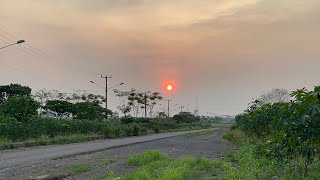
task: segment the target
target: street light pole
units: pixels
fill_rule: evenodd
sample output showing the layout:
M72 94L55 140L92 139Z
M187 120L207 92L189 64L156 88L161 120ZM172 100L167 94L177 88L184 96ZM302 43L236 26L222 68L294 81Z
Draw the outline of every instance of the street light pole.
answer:
M181 114L183 111L184 106L180 106L179 108L181 109Z
M101 74L101 78L105 78L106 84L105 88L106 86L105 91L105 108L107 112L108 109L107 97L108 93L108 79L113 77L110 75L102 76Z
M14 45L23 43L26 41L24 40L20 40L12 44L7 45L3 47L0 47L0 49L3 49Z
M166 100L168 103L168 116L170 119L170 101L172 100Z
M147 104L147 94L145 91L144 102L144 106L145 114L145 118L147 118L147 106L146 108Z

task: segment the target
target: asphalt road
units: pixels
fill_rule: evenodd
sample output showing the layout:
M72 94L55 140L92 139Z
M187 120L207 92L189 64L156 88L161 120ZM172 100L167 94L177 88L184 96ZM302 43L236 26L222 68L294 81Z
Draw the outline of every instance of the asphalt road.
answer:
M52 159L56 159L64 157L71 156L93 152L100 151L111 148L118 147L140 143L162 139L177 136L203 130L194 130L192 131L174 132L157 134L135 137L131 137L119 139L112 139L93 141L89 142L72 144L64 145L55 145L36 147L14 150L8 150L0 151L0 172L8 168L13 167L19 166L44 160Z

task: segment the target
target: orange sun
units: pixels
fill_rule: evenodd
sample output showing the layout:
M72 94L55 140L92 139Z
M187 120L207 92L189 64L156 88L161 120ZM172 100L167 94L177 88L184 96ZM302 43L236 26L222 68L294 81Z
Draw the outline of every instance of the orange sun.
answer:
M173 94L176 90L177 87L175 82L173 81L168 81L164 83L163 86L163 91L167 94Z

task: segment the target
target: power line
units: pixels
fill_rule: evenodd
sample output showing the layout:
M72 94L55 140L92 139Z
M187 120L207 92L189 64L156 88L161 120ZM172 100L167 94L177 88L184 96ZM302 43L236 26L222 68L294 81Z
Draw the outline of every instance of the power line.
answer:
M25 70L20 69L17 67L15 67L3 61L0 63L4 64L10 68L14 70L22 73L32 75L30 76L34 79L41 80L41 81L44 79L38 78L42 76L39 74L29 72L23 71ZM7 41L0 38L0 41L7 43L10 43L8 42ZM50 82L47 83L50 85L56 86L57 85ZM19 49L16 47L15 47L15 48Z
M64 66L72 69L92 74L99 75L102 73L97 73L92 71L88 69L73 65L60 60L49 55L43 51L36 48L27 43L23 43L26 45L20 45L21 48L22 46L24 50L25 48L25 52L28 51L30 52L27 54L32 54L30 55L41 57L42 59L46 59L48 61L59 64L60 66ZM14 39L18 39L16 37L7 32L2 28L0 26L0 31L6 34L6 36L2 34L0 32L0 36L4 37L9 40L12 41L13 38ZM9 36L12 38L11 40L10 38L6 37ZM30 53L31 52L33 53Z

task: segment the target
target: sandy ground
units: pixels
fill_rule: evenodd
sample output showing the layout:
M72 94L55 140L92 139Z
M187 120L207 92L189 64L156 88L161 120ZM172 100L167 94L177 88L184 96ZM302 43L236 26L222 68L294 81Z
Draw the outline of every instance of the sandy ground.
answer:
M29 164L11 167L5 170L0 173L0 179L10 180L13 179L21 180L26 179L70 179L85 180L103 176L110 171L115 172L117 176L121 177L123 175L133 170L125 164L126 160L129 155L142 153L148 150L158 150L167 154L172 158L176 158L189 155L194 156L202 156L212 158L212 159L219 158L229 149L233 148L231 144L222 138L223 135L227 128L221 127L211 134L190 138L186 138L184 135L136 144L120 147L108 149L97 152L72 156L70 156L63 158L43 160ZM89 166L90 170L84 173L72 175L71 167L76 165L85 166ZM111 164L105 162L110 159L114 160Z

